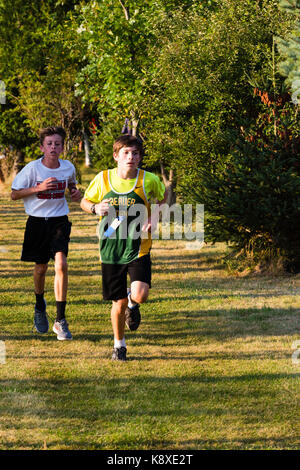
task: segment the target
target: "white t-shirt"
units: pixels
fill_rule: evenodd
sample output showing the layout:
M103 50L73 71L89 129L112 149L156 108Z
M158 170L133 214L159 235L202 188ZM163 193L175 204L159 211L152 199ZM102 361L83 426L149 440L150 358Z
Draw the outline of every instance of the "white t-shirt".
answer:
M25 212L29 215L37 217L55 217L67 215L69 210L65 196L65 191L69 184L77 184L75 166L67 160L58 159L60 166L55 169L47 168L42 162L43 156L39 159L28 163L15 177L12 184L12 190L18 190L28 188L41 184L44 180L54 176L57 180L56 188L51 190L44 191L28 196L23 199L24 203Z

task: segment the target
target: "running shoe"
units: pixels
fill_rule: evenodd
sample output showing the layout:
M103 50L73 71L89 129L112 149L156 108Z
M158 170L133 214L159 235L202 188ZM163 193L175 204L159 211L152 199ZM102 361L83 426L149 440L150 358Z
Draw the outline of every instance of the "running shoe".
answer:
M139 304L136 304L135 306L131 308L127 307L125 313L125 322L128 328L132 331L133 331L137 330L140 324L141 320L141 316L139 306Z
M65 320L67 319L63 319L59 321L56 321L53 326L53 330L57 335L57 339L60 340L72 340L72 336L69 330L67 321Z
M113 351L112 356L112 360L122 361L126 361L126 357L127 349L126 347L122 347L118 348L114 348Z
M38 333L43 334L47 333L49 328L49 324L46 312L46 307L45 305L45 310L43 311L38 310L35 306L34 321L34 326Z

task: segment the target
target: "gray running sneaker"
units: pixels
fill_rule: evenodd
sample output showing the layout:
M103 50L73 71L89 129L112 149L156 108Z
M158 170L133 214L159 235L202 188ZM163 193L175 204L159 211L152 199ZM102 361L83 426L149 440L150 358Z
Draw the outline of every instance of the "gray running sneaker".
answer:
M126 354L127 350L126 347L122 347L118 348L114 348L113 351L112 356L112 360L122 361L126 361Z
M42 311L38 310L35 306L34 321L34 326L38 333L43 334L47 333L49 328L49 324L46 312L46 306L44 311Z
M57 335L57 339L60 340L72 340L72 336L69 330L67 321L65 320L67 319L63 319L59 321L56 321L53 326L53 330Z

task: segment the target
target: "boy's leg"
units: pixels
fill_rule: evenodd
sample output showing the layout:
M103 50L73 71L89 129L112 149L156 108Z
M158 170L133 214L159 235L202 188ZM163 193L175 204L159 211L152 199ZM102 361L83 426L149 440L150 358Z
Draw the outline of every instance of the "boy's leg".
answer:
M127 326L131 331L135 331L139 327L141 320L141 316L138 304L146 302L149 294L149 290L151 286L151 262L150 255L146 255L129 264L128 268L131 284L130 292L128 294L128 307L125 313L125 322Z
M127 305L127 298L123 299L122 299L115 301L112 302L111 317L112 326L114 335L114 338L118 341L120 341L124 339L125 326L125 312Z
M67 263L68 247L70 239L71 225L72 225L67 216L61 216L63 217L53 218L50 222L50 226L51 240L50 244L51 256L54 260L55 273L54 284L54 290L56 302L56 310L57 310L55 322L53 326L53 330L57 335L57 340L71 340L72 336L68 328L68 324L65 318L65 313L68 284L68 265Z
M133 281L131 284L130 296L133 303L140 304L146 302L148 298L149 292L149 284L139 281Z
M55 267L54 289L56 304L57 309L56 320L53 327L53 331L57 334L57 339L62 340L71 340L72 336L68 328L68 325L65 319L65 311L67 295L68 283L68 267L66 254L63 252L56 252L54 257Z
M125 313L127 305L127 298L120 299L112 302L112 306L111 313L111 319L114 337L114 347L112 357L113 360L126 361L126 353L127 351L125 339Z
M103 300L112 300L111 316L111 320L114 338L114 346L112 358L114 360L119 360L126 361L126 347L124 331L125 331L125 313L128 301L127 298L127 265L105 264L102 263L102 280Z
M48 266L48 262L50 258L48 247L47 227L44 219L37 217L29 216L27 220L26 225L22 250L21 260L27 262L34 262L35 264L33 275L36 302L34 310L34 326L38 333L47 333L49 326L46 311L46 304L44 297L45 278Z
M36 263L34 269L33 277L34 279L34 283L35 293L39 295L44 294L45 278L48 266L48 264L40 264Z
M37 331L42 334L48 332L49 325L46 313L46 303L44 299L44 293L46 270L47 272L48 264L46 263L42 264L36 263L33 274L34 280L34 286L36 298L35 312L34 317L34 325Z
M21 260L27 262L34 262L35 264L33 273L34 287L36 298L36 309L41 312L45 311L44 289L45 285L45 278L48 266L48 261L50 258L47 248L47 234L45 228L45 223L44 219L29 216L27 220L22 250Z
M68 282L68 269L67 258L64 252L57 252L55 255L55 268L54 289L56 301L66 301L67 296Z

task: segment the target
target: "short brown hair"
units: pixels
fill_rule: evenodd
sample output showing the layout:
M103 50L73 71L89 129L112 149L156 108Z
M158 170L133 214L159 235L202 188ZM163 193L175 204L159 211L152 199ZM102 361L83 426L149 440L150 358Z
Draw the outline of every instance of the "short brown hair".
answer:
M143 145L141 140L137 137L130 134L123 134L118 137L115 141L113 145L113 152L117 154L120 150L121 148L126 147L135 147L137 148L139 152L141 157L143 156Z
M45 137L57 134L61 136L62 140L62 142L63 144L66 137L66 133L63 127L57 126L51 126L40 130L40 133L39 134L40 143L42 146L45 138Z

